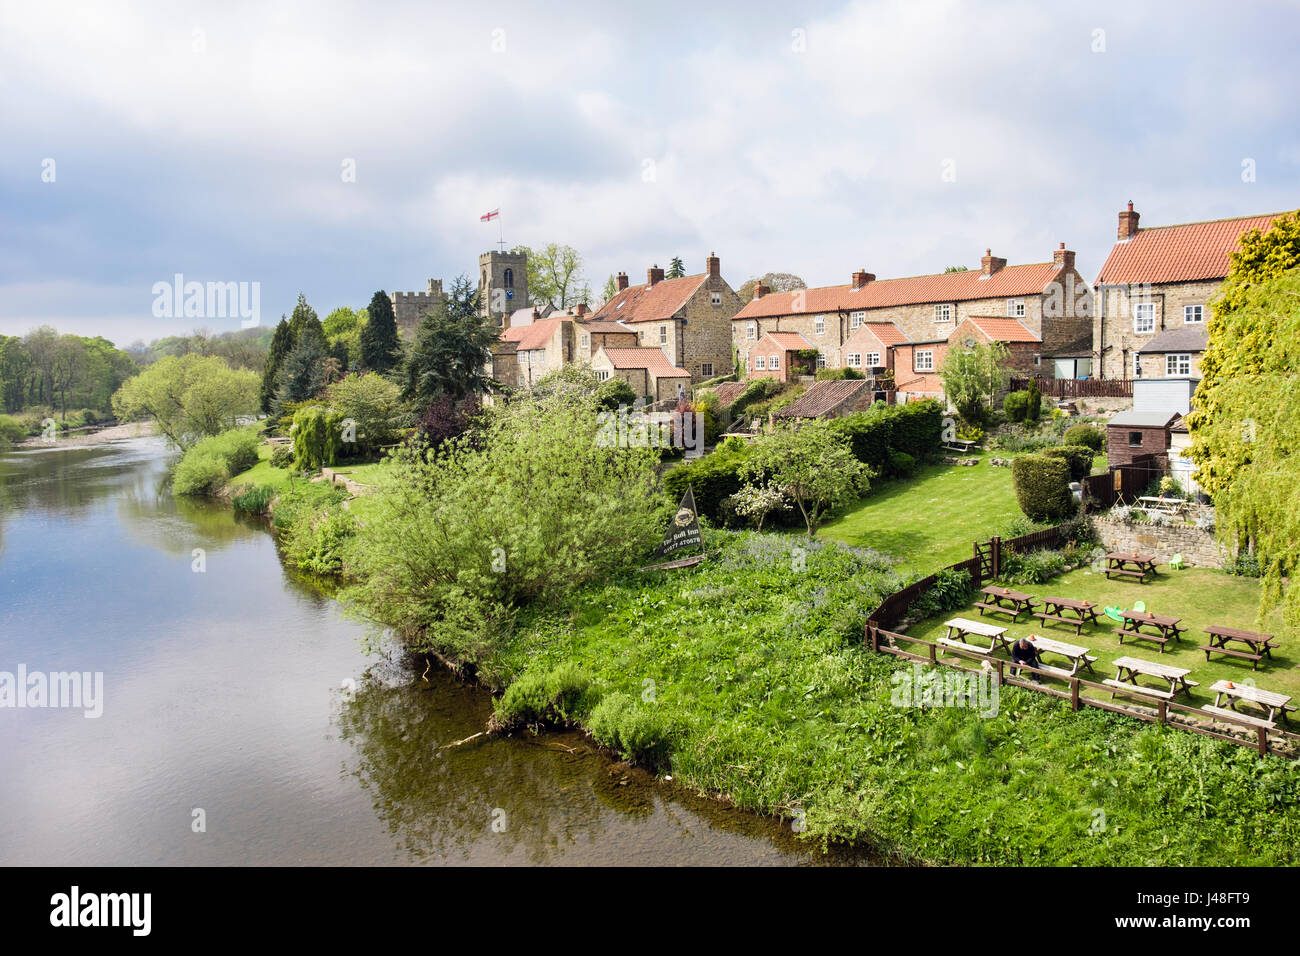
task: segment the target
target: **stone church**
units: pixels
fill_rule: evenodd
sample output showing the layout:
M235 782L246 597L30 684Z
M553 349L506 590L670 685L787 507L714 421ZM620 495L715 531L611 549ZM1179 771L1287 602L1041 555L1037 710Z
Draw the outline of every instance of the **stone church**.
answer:
M481 311L493 319L498 327L509 328L511 315L531 306L528 289L526 254L490 250L480 255L478 273ZM413 338L423 314L440 306L445 296L442 280L430 278L424 292L395 292L390 295L399 332L403 338Z

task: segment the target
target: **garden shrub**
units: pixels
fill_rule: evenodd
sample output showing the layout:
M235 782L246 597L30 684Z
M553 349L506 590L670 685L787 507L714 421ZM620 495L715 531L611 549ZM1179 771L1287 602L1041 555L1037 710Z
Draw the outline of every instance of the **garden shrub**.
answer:
M27 427L18 419L9 415L0 415L0 441L19 442L28 436Z
M296 411L293 417L293 428L294 466L301 470L315 470L335 464L342 449L343 441L342 425L344 417L341 413L320 405L312 405Z
M1093 425L1085 423L1080 423L1067 428L1063 436L1063 440L1066 445L1079 445L1087 447L1095 453L1101 451L1105 440L1105 436L1101 429Z
M1062 445L1043 448L1040 454L1047 457L1059 459L1065 461L1069 470L1071 481L1080 481L1090 473L1094 456L1093 450L1085 446Z
M177 465L173 475L173 492L179 495L212 495L221 488L230 477L230 473L223 457L212 451L201 451L196 448L188 451Z
M670 470L664 475L664 485L673 500L678 502L684 494L688 485L692 487L698 512L722 525L734 523L734 512L730 522L723 506L724 501L737 493L746 482L739 469L749 455L748 446L741 439L730 439L722 443L712 454Z
M1004 550L1000 577L1003 581L1018 585L1032 585L1041 584L1064 573L1066 568L1066 560L1061 552L1053 550L1037 550L1022 554Z
M596 706L587 722L590 733L597 742L616 751L624 760L655 770L666 766L674 743L679 734L678 726L657 703L636 703L628 694L614 693L604 697Z
M256 486L245 484L240 486L231 494L231 503L234 511L252 514L261 514L266 511L271 501L275 496L275 489L269 485Z
M357 519L346 510L325 508L299 517L293 524L284 540L284 547L287 557L299 568L310 573L321 575L340 574L344 568L344 548L355 535L358 527Z
M963 608L969 603L973 590L973 582L968 571L946 568L936 573L933 585L913 603L911 610L914 615L922 618Z
M1261 576L1261 565L1257 555L1248 551L1240 551L1227 569L1231 575L1257 578Z
M1019 423L1024 421L1028 412L1029 392L1022 390L1008 393L1004 399L1002 409L1008 420L1015 423Z
M890 466L889 473L896 477L909 477L916 472L916 460L912 455L901 451L894 451L890 457Z
M865 377L863 373L856 369L844 367L846 368L822 368L817 370L815 374L815 380L820 381L851 380L860 380Z
M280 469L288 469L292 468L294 460L294 452L292 444L276 444L272 448L269 458L270 466Z
M1031 520L1056 522L1074 513L1076 505L1068 486L1070 472L1066 461L1040 454L1018 456L1012 463L1012 475L1017 500L1021 509Z
M1041 416L1042 404L1041 392L1035 379L1031 379L1026 392L1026 412L1025 419L1029 422L1038 422Z

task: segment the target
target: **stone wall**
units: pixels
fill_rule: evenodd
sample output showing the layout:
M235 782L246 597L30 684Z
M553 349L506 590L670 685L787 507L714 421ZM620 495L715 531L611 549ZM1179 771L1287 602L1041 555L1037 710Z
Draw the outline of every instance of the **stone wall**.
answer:
M1228 556L1222 552L1213 534L1192 525L1180 524L1170 525L1128 524L1101 515L1093 517L1092 522L1103 547L1108 551L1136 551L1154 556L1158 563L1166 563L1176 554L1182 554L1186 564L1202 567L1222 568Z

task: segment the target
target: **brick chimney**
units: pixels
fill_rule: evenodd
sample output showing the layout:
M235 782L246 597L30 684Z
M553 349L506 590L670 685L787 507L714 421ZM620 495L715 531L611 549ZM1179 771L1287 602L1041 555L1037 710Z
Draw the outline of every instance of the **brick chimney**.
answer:
M575 308L575 315L580 318L586 315L588 308L587 303L578 303Z
M706 272L710 277L720 277L720 260L713 251L706 259Z
M619 272L616 277L616 286L618 291L622 291L627 289L629 284L628 277L626 272Z
M992 275L1000 269L1004 268L1008 264L1005 258L992 257L991 253L991 249L986 249L986 254L981 258L982 268L982 274L987 277Z
M1118 229L1117 236L1119 240L1126 240L1131 238L1137 233L1140 214L1134 210L1132 201L1128 201L1126 209L1121 211L1118 218Z
M760 282L756 283L754 290L753 299L757 300L770 293L770 288Z
M651 287L664 279L664 270L656 265L654 265L647 270L647 285Z
M875 275L867 272L863 269L852 273L852 279L851 284L854 289L859 289L875 279Z
M1075 265L1075 251L1067 250L1064 242L1061 242L1057 250L1054 251L1053 260L1054 266L1058 269L1074 269Z

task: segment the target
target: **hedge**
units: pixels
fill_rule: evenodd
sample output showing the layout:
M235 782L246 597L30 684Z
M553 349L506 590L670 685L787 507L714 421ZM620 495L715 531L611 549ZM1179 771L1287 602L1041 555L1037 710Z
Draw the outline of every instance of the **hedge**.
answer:
M664 475L665 487L674 500L680 500L688 485L692 487L698 512L719 525L725 518L721 511L722 501L739 491L745 482L738 470L748 456L748 448L741 439L727 439L713 453L693 462L672 469Z
M1083 445L1068 445L1046 447L1040 453L1051 458L1057 458L1066 462L1069 469L1071 481L1080 481L1091 472L1094 453L1092 449Z
M1012 463L1012 476L1018 504L1027 517L1038 522L1053 522L1061 520L1074 512L1075 502L1068 485L1070 471L1066 460L1041 454L1032 454L1016 457Z
M1094 425L1083 423L1071 426L1064 432L1063 440L1066 445L1081 445L1089 448L1095 452L1101 451L1105 437L1104 433Z

